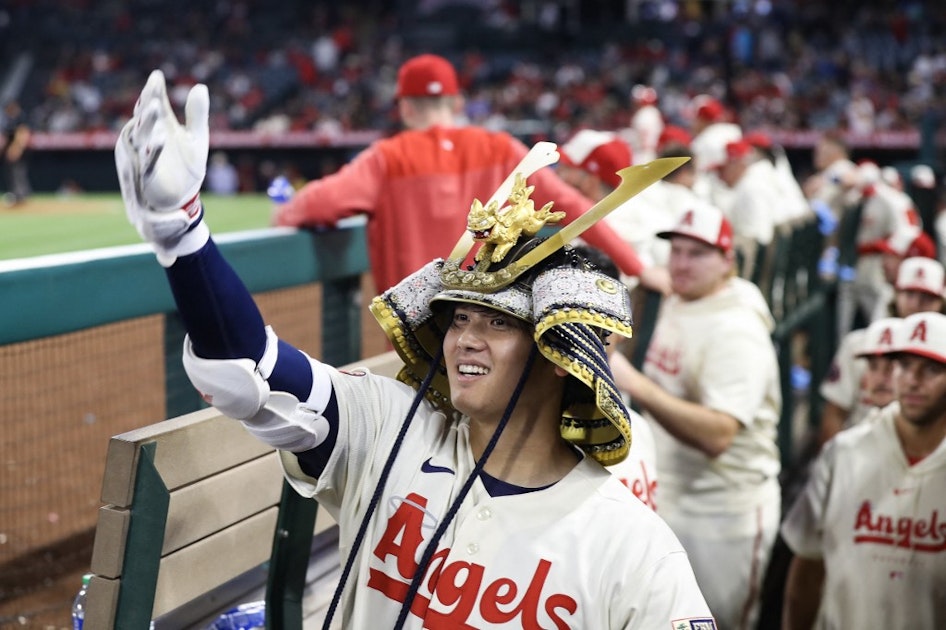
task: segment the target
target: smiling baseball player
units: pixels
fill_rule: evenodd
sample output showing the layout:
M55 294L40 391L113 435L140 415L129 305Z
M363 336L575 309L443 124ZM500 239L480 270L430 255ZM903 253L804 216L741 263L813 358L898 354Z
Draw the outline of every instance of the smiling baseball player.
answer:
M897 401L881 410L875 420L847 429L830 440L814 463L807 485L790 510L782 527L782 536L794 553L785 588L783 628L882 628L892 630L943 627L946 622L946 530L944 515L946 484L946 316L936 313L919 313L903 319L896 328L893 343L886 353L896 361Z
M129 219L155 250L166 272L187 332L184 363L192 382L222 413L240 420L252 434L279 449L289 482L304 496L315 498L337 519L344 569L326 621L327 628L336 609L344 628L530 628L715 629L682 547L668 527L600 465L620 461L628 452L631 427L609 369L603 343L609 333L629 334L629 302L623 285L588 268L584 259L555 241L517 235L540 214L526 205L527 193L506 210L523 221L505 223L513 237L491 242L474 270L459 269L468 251L428 264L374 300L371 308L406 364L398 381L362 371L343 373L303 354L267 329L249 293L217 250L202 217L199 194L207 153L208 90L200 84L192 89L186 104L186 127L180 127L168 103L162 73L153 72L116 146L116 164ZM652 180L654 169L633 169L640 182ZM508 244L512 252L491 262L491 254Z

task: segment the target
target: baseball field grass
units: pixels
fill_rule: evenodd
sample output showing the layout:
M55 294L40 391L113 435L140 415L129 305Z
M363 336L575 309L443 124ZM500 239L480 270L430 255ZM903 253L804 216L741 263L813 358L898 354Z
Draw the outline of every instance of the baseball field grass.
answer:
M23 203L12 207L0 206L0 260L7 260L140 243L141 239L127 221L121 197L117 192L66 195L36 194ZM215 234L268 227L272 203L265 194L248 194L224 197L202 193L207 222Z

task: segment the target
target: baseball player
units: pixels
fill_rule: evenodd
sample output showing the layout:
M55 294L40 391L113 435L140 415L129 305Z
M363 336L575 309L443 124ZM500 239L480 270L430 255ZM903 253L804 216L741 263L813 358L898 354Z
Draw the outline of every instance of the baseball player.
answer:
M854 190L860 195L863 207L855 238L857 249L856 273L853 284L854 296L860 312L866 317L870 317L882 302L882 288L884 284L884 277L881 257L884 241L897 232L910 227L922 228L922 222L912 200L907 194L892 187L881 179L879 166L871 161L859 164Z
M456 126L455 117L463 108L455 68L443 57L427 54L408 59L399 70L397 81L398 112L407 130L369 146L338 172L307 184L285 203L276 207L274 223L285 226L333 226L339 219L360 213L368 215L368 249L374 283L379 291L384 291L435 257L449 255L450 239L465 229L466 216L463 211L474 197L485 201L528 152L524 144L507 133L490 131L473 126ZM609 254L626 275L640 277L643 284L662 292L670 290L666 270L646 268L633 251L605 224L599 223L584 233L585 241ZM591 201L563 182L552 169L540 169L531 177L536 208L554 200L557 210L566 212L563 225L575 220L591 207Z
M733 235L735 248L743 256L739 274L745 278L752 278L756 267L764 263L758 257L759 246L768 246L774 238L776 226L787 219L777 212L782 203L781 193L775 180L773 166L761 157L747 140L741 139L726 144L726 157L718 168L719 178L733 191L728 216L735 230Z
M636 84L631 91L631 102L633 110L630 119L630 126L622 131L622 138L630 145L636 163L645 163L657 158L658 144L665 125L664 118L658 107L659 100L657 91L653 87L642 84Z
M692 136L690 148L694 158L694 164L697 174L694 190L701 199L721 209L728 216L732 199L732 192L719 178L716 171L726 160L726 144L742 139L742 129L738 124L728 121L729 114L721 102L715 98L705 94L695 96L690 105L692 120L690 129Z
M946 316L938 313L918 313L901 320L888 353L897 365L895 374L897 401L882 409L873 420L840 433L829 442L814 463L806 487L789 510L781 534L794 554L785 586L782 627L790 630L814 628L883 628L892 630L942 627L946 622L946 525L942 524L946 479Z
M732 228L718 209L701 205L685 214L673 229L658 236L671 240L670 269L675 294L663 300L641 374L618 354L610 360L617 384L639 404L654 430L660 486L659 510L685 547L704 595L721 628L753 628L758 614L760 590L780 519L780 457L775 435L781 407L778 365L770 335L774 323L759 289L733 274Z
M899 229L893 234L879 244L884 280L877 308L871 318L871 322L895 313L895 292L894 288L901 263L904 259L914 257L923 257L936 259L936 245L930 236L920 228L915 226L907 226Z
M819 393L824 402L819 430L819 444L823 444L845 427L860 423L873 406L865 403L865 397L861 388L866 362L857 357L863 345L866 330L862 328L854 330L845 335L839 344L825 378L819 388ZM894 309L893 316L904 317L920 312L941 311L944 305L943 294L946 289L946 272L938 261L923 257L906 258L900 265L895 286Z
M347 628L716 628L681 546L668 527L601 466L626 456L630 433L628 416L608 369L603 340L610 333L629 334L627 293L614 279L591 270L575 252L528 236L492 240L473 270L460 270L466 253L432 261L376 299L371 308L406 364L397 381L361 370L344 374L283 342L265 325L249 293L220 255L203 220L199 196L207 153L208 93L203 85L193 87L186 102L186 126L180 126L167 100L162 73L153 72L116 146L116 162L128 216L164 266L187 332L184 364L193 383L218 409L279 450L290 483L303 495L315 498L338 521L343 568L340 585L327 616ZM510 217L535 220L525 189L516 188Z
M895 331L902 320L901 318L884 318L874 322L866 329L862 346L856 357L866 360L866 366L860 386L862 394L860 403L871 408L870 415L893 402L896 394L893 373L894 366L890 353L893 343Z

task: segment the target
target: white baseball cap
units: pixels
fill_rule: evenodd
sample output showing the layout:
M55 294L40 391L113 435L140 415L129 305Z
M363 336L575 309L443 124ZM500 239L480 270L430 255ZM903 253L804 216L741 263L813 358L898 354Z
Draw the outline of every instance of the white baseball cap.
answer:
M910 172L911 182L917 187L927 189L932 189L936 187L936 177L934 171L929 165L923 164L913 166Z
M893 352L917 355L942 363L946 363L946 315L933 312L920 312L903 319L895 331Z
M896 290L917 290L943 298L946 279L946 271L939 261L924 257L911 257L903 260L900 265L895 285Z
M680 219L673 228L656 234L658 238L668 239L674 236L685 236L720 249L725 253L730 251L733 244L732 227L730 223L719 209L711 205L703 203L695 203L682 212Z
M854 354L857 357L880 356L893 352L895 338L896 332L903 320L902 318L884 318L871 323L865 332L860 350Z

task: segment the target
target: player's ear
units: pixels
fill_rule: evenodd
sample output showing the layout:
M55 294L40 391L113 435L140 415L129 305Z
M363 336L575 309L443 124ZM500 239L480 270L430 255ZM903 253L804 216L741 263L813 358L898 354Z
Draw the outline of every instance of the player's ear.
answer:
M563 368L559 366L555 365L554 372L556 376L565 378L564 377L568 376L568 372Z

